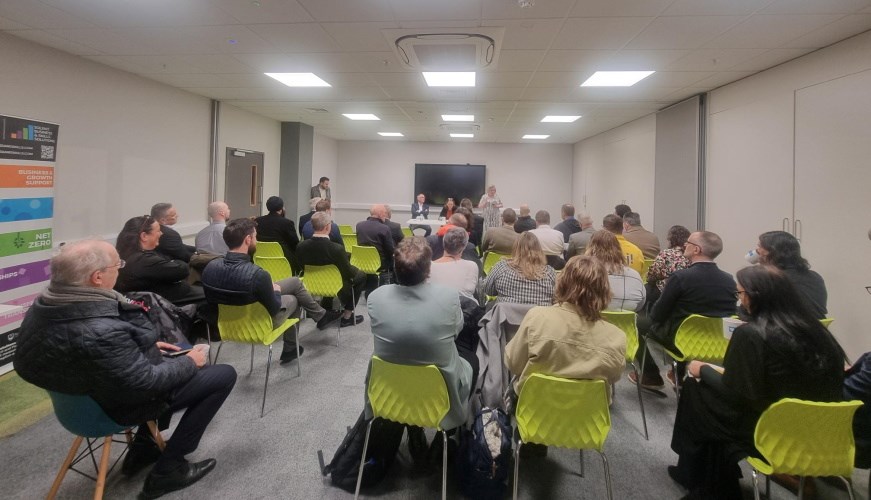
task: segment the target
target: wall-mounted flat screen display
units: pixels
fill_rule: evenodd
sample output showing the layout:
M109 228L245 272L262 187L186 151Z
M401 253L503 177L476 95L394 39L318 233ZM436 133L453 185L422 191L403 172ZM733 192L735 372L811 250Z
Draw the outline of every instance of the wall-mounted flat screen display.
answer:
M461 198L469 198L475 206L485 191L485 165L455 164L428 164L416 163L415 168L415 179L414 196L420 193L425 194L428 204L437 205L443 205L447 198L453 197L458 206Z

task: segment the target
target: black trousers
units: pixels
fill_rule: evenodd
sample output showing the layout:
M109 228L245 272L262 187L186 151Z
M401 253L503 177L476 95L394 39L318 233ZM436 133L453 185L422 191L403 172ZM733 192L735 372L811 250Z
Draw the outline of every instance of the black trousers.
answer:
M167 442L165 450L155 465L153 471L159 474L167 473L185 462L185 455L195 451L205 430L235 385L236 379L236 370L230 365L211 365L201 368L193 378L170 393L169 408L158 420L159 426L162 430L168 427L171 415L177 411L186 410L171 437ZM147 426L142 425L137 432L140 436L148 434Z
M361 296L365 288L366 280L366 274L361 271L357 270L355 276L351 282L345 280L343 288L339 292L338 297L343 306L346 311L353 311ZM353 294L352 296L351 289L353 285Z

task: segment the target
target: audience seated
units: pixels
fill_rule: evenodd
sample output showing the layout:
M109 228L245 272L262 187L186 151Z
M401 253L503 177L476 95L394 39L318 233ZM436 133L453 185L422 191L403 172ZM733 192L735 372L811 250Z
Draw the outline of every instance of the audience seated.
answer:
M270 196L266 202L267 214L256 218L258 237L261 242L274 242L279 243L287 260L293 270L298 273L300 269L295 254L299 240L293 222L286 218L286 212L283 199L277 196Z
M452 216L454 212L457 207L454 198L450 197L446 199L445 203L440 211L439 218L448 219Z
M468 217L469 211L461 206L451 218L446 225L442 226L437 233L425 238L432 251L433 259L438 260L444 256L443 238L447 231L454 227L464 228L469 235L469 229ZM469 241L462 253L462 258L475 263L479 270L479 275L483 274L483 266L478 256L477 251L471 241L471 234L469 237Z
M475 382L472 363L478 365L474 351L459 352L455 341L463 325L463 316L458 295L455 290L439 285L426 283L431 265L431 250L422 237L404 238L394 253L397 284L386 285L376 289L368 299L368 308L374 339L374 355L392 363L419 365L432 364L437 365L444 377L448 392L451 408L440 424L443 429L452 429L464 423L467 417L468 401ZM367 396L367 418L372 418Z
M861 468L871 468L871 353L864 353L846 372L843 387L843 396L845 400L860 400L865 404L858 409L854 417L853 424L854 436L856 445L855 466Z
M610 311L631 311L640 312L644 306L646 293L640 275L634 270L625 266L621 249L614 235L607 231L601 230L594 233L587 248L586 253L602 262L606 269L612 297L607 308Z
M643 272L644 258L642 251L637 246L626 240L622 233L623 231L623 223L621 218L610 213L603 218L603 229L610 231L615 235L625 257L625 264L639 273Z
M146 478L140 498L153 498L192 485L215 468L216 460L210 458L194 463L187 462L185 456L196 451L205 430L233 388L236 380L235 369L226 365L207 365L207 354L198 348L175 358L163 357L160 352L180 350L177 346L163 342L146 309L112 289L124 262L108 242L85 240L64 245L51 260L51 281L29 309L20 328L13 367L24 380L50 391L90 396L117 424L140 425L122 467L122 473L130 477L149 464L156 463ZM168 428L173 412L185 411L162 453L151 440L145 421L157 420L160 429ZM149 215L132 219L152 221L155 246L160 233L159 226Z
M544 253L548 264L556 270L562 269L565 263L562 257L564 250L564 241L563 234L549 226L550 220L549 213L545 210L539 210L536 214L535 219L537 227L529 232L537 237Z
M160 224L150 216L139 216L128 220L117 237L116 244L117 251L125 263L120 269L115 289L122 293L137 291L147 291L156 293L177 304L191 303L204 301L204 294L201 287L187 284L186 280L189 274L189 265L180 260L172 259L156 251L162 233Z
M197 248L193 246L184 244L180 235L171 226L175 225L178 221L178 213L174 206L170 203L156 203L151 210L151 217L160 224L160 230L162 234L158 243L157 251L172 259L181 260L187 264Z
M552 305L556 280L556 276L553 268L548 265L540 244L538 238L528 232L522 234L514 246L511 258L501 260L494 265L483 286L483 294L490 296L496 296L496 301L540 305Z
M462 254L468 243L468 234L464 228L454 226L447 231L443 238L444 255L432 263L429 283L443 285L456 290L465 297L476 300L475 294L477 289L479 272L478 267L475 263L462 258Z
M517 220L514 225L514 230L518 233L522 233L525 231L531 230L536 228L536 224L530 214L530 209L528 205L524 203L519 206L519 214Z
M381 261L381 265L380 272L386 272L392 269L392 257L395 246L393 240L389 227L384 222L387 218L387 213L384 205L380 204L370 206L370 216L364 221L359 222L356 227L357 243L360 246L372 246L377 248Z
M770 264L781 270L795 287L801 297L805 299L813 314L818 318L825 318L827 313L827 292L824 280L819 274L811 270L808 261L801 256L800 244L795 236L783 231L770 231L760 235L757 250L760 264Z
M688 238L684 247L684 255L690 262L689 268L674 272L669 279L659 299L653 307L649 316L649 322L639 322L639 332L643 334L647 332L654 340L670 350L678 351L674 345L674 336L681 322L689 315L696 314L712 317L726 317L736 313L735 296L735 282L731 275L719 269L713 260L722 252L722 241L718 235L712 232L701 231L692 233ZM642 376L642 387L651 388L661 388L664 384L653 356L648 350ZM639 338L641 344L636 358L640 364L645 349L644 340ZM668 376L672 382L675 376L680 376L669 371ZM630 373L629 377L632 382L636 382L634 373Z
M510 208L504 208L501 214L502 226L489 229L484 236L481 245L482 256L488 252L493 252L507 255L512 252L514 244L519 237L518 233L514 230L514 225L517 219L515 211Z
M627 212L623 217L623 235L627 241L637 246L642 252L645 259L653 259L660 253L660 243L658 237L653 233L647 230L641 226L641 222L640 215L635 212Z
M330 240L343 246L344 244L338 224L332 221L329 236ZM331 201L327 199L322 199L315 204L315 212L326 212L332 217ZM311 224L311 217L309 217L304 225L301 229L301 233L304 239L308 239L312 237L314 231Z
M592 235L595 231L592 219L589 215L583 214L578 218L581 230L578 232L571 235L568 240L568 246L565 255L565 259L567 260L576 255L582 255L585 253L586 247Z
M619 204L614 207L616 208L615 209L614 214L622 220L623 216L627 213L632 211L630 207L628 205L624 204Z
M828 402L841 400L844 352L829 332L808 309L785 274L772 266L754 266L738 270L737 296L749 315L749 321L735 330L731 338L722 369L694 360L687 367L691 376L682 387L674 428L671 447L679 456L677 465L668 468L670 477L690 491L689 498L742 499L743 495L739 484L740 470L736 462L749 455L760 456L753 446L755 426L762 412L773 403L783 398ZM678 276L686 271L679 271L670 279L667 290ZM690 242L700 233L693 233Z
M416 219L420 218L424 219L428 219L430 207L426 202L426 198L423 193L419 193L416 197L415 201L411 204L411 218ZM430 236L432 229L428 224L412 224L408 227L413 230L418 229L423 229L425 232L424 236Z
M390 230L394 245L398 245L398 244L404 237L402 230L402 226L398 223L391 220L392 218L392 209L389 204L385 204L385 208L387 216L385 223Z
M257 241L256 224L253 220L246 218L231 220L222 234L230 251L223 258L215 259L206 266L202 274L202 281L207 301L212 305L224 304L241 306L258 302L264 306L273 319L273 324L276 328L291 316L299 318L301 309L305 310L311 318L317 322L318 328L323 329L331 322L338 319L339 313L332 311L327 311L316 302L304 287L299 278L291 277L273 283L268 272L252 263L251 259L256 250ZM291 328L284 333L284 344L280 359L282 365L297 358L297 349L294 332ZM299 352L302 355L303 349L300 345Z
M329 240L329 234L332 222L328 213L324 212L318 212L313 215L311 220L314 230L313 237L300 243L297 249L297 256L302 269L307 265L317 266L326 265L336 265L343 279L343 287L337 295L344 308L340 324L343 327L361 323L365 320L362 315L354 315L355 306L362 293L367 276L361 271L350 264L349 258L343 246Z
M221 201L212 202L208 207L208 215L210 219L210 224L197 233L195 240L195 247L198 252L206 252L217 255L226 255L228 248L223 237L223 232L230 215L230 210L227 204Z
M581 231L581 226L579 222L575 217L575 207L568 203L561 206L561 216L562 220L554 227L554 229L561 232L564 238L564 243L568 243L569 239L571 235Z
M690 234L689 230L683 226L675 225L670 228L667 235L668 248L662 250L648 269L647 280L647 301L649 306L656 302L668 279L674 272L689 267L689 262L683 255L684 246Z
M300 238L304 238L302 233L303 229L306 225L306 223L310 220L312 215L316 212L316 207L317 203L321 201L322 198L318 197L310 198L309 204L310 210L308 213L301 215L299 219L298 226L299 234Z
M485 221L483 216L474 213L474 209L472 201L467 198L461 199L460 207L469 211L465 214L469 222L468 225L468 229L470 234L469 241L475 248L479 247L483 239L484 231L484 225Z

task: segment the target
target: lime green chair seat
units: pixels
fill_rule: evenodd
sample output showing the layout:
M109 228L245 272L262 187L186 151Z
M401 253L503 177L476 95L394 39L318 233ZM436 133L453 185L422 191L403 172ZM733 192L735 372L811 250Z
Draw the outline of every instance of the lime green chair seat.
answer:
M340 234L354 234L355 231L352 225L346 224L340 224L338 225Z
M333 298L337 297L343 286L343 280L340 272L336 265L328 265L318 266L306 265L304 269L304 274L303 283L305 287L311 295L319 296L325 298ZM335 345L338 347L339 343L339 333L341 326L341 322L337 320L336 341Z
M824 318L820 320L824 327L828 328L834 320L834 318Z
M411 228L407 227L402 227L401 229L404 237L412 237L415 235L414 234Z
M517 499L519 474L520 452L523 443L533 443L581 450L581 474L583 477L583 449L595 449L603 459L608 499L613 499L608 461L603 450L611 425L606 381L600 380L572 380L534 373L526 380L521 389L515 414L519 436L515 452L513 498Z
M285 255L281 246L279 243L275 242L258 241L256 248L255 256L266 257L280 257L284 258Z
M510 255L502 254L494 252L487 252L484 258L483 267L483 271L488 276L492 268L497 262L503 259L510 258Z
M372 424L376 418L381 418L407 425L434 428L443 434L442 500L446 499L447 437L441 426L441 422L450 410L450 402L446 384L440 370L434 365L413 366L396 364L385 361L377 356L372 356L367 393L374 417L368 424L355 492L355 499L358 498Z
M362 246L354 245L352 248L350 261L351 265L358 268L366 274L373 275L378 275L379 268L381 267L381 259L377 247L367 246Z
M631 311L603 311L602 314L604 320L620 328L626 334L627 346L625 360L633 369L635 374L636 380L640 380L640 375L635 360L639 345L636 313ZM646 415L643 402L641 388L640 384L636 384L638 396L642 417L645 439L649 440L648 429L646 422Z
M859 401L828 403L805 401L789 397L773 403L762 415L756 425L753 443L764 459L750 457L746 459L753 468L754 490L756 500L760 499L757 471L766 475L766 490L769 490L768 477L772 474L785 474L801 476L799 499L801 498L805 477L826 476L838 476L845 482L849 496L853 498L852 486L846 478L852 475L854 465L855 447L852 426L854 414L863 403Z
M646 284L647 282L647 278L648 272L654 261L654 259L644 259L642 267L642 270L640 274L643 282Z
M342 233L341 235L344 245L346 253L351 254L353 246L357 246L357 237L355 233Z
M276 282L293 276L292 270L288 261L283 255L279 257L263 257L255 254L253 261L255 265L259 266L268 272L273 282Z
M218 327L222 340L215 358L216 364L222 346L228 341L252 344L249 374L253 372L254 350L255 345L261 345L268 346L268 355L266 367L266 372L261 409L261 419L264 413L272 353L272 344L290 328L300 321L296 318L289 318L276 328L273 328L273 321L271 316L263 305L258 302L243 306L238 306L218 304ZM298 328L295 330L297 350L297 376L301 375Z

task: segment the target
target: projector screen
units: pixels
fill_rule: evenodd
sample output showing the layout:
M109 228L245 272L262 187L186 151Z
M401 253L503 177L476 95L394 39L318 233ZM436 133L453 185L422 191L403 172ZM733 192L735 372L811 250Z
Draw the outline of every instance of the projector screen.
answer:
M426 164L416 163L415 168L415 175L414 196L420 193L425 194L428 204L443 205L447 197L452 197L458 206L462 198L469 198L475 206L485 191L485 165L453 164Z

